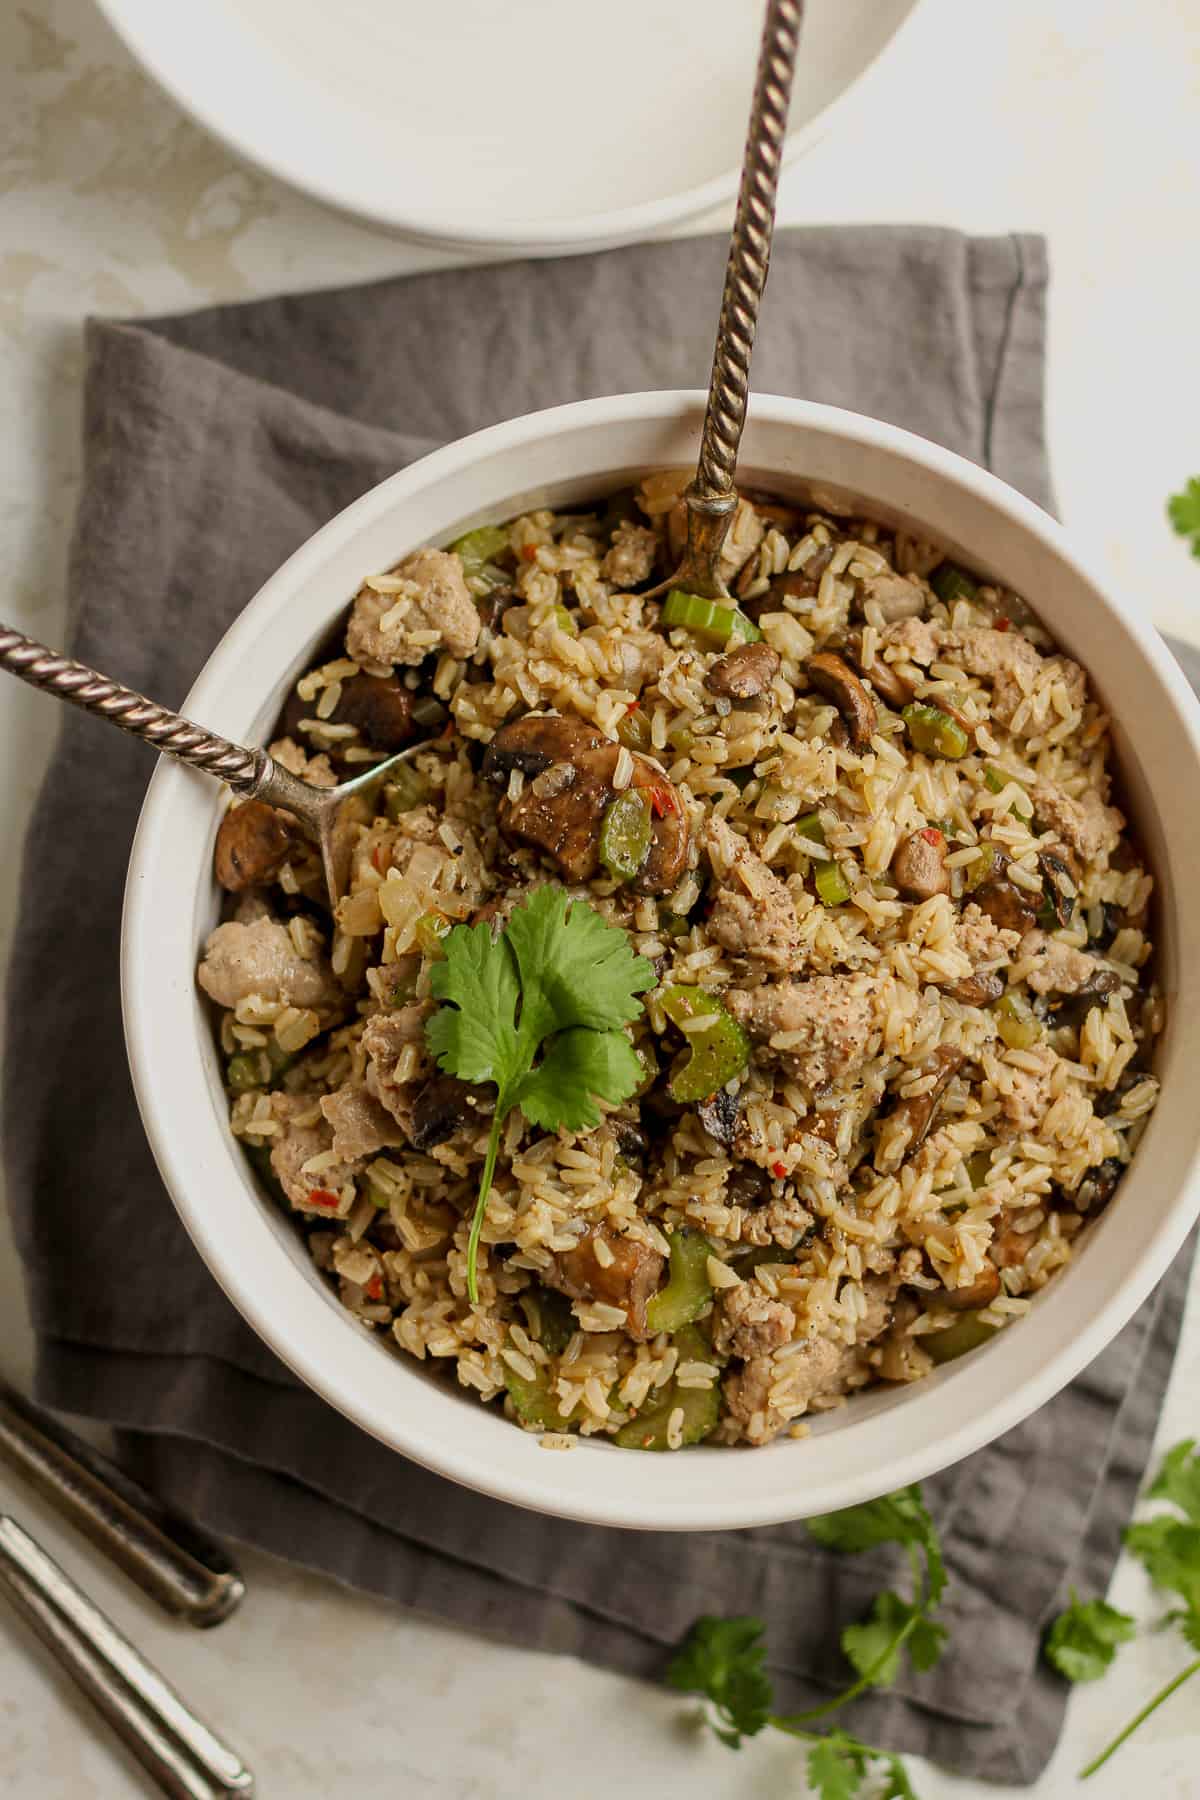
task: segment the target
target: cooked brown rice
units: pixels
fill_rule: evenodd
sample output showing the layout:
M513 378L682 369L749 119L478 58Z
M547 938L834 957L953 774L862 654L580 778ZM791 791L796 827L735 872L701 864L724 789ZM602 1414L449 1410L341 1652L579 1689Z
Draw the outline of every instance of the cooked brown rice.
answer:
M564 1448L578 1432L669 1449L694 1441L761 1444L872 1383L913 1381L1016 1320L1063 1265L1120 1180L1158 1093L1148 1065L1162 1016L1147 926L1152 880L1110 794L1108 722L1078 665L1058 653L1022 598L958 571L936 546L871 523L749 494L741 503L726 553L726 578L762 636L754 656L665 623L641 591L668 571L680 544L682 476L662 471L592 512L528 514L458 552L421 551L363 586L339 642L297 684L272 752L290 769L324 785L379 761L407 737L441 732L357 829L351 883L330 929L313 854L281 820L244 815L228 920L210 937L198 978L217 1005L234 1131L306 1235L313 1258L361 1324ZM445 1088L423 1040L440 932L484 917L499 931L515 904L549 880L623 928L659 979L631 1033L653 1074L649 1087L587 1135L546 1135L511 1113L483 1228L478 1305L467 1299L466 1248L493 1096ZM481 774L482 751L506 722L557 713L620 745L610 770L613 797L644 776L674 790L688 848L667 890L641 894L602 868L581 879L502 824L527 807L571 807L574 768L546 725L552 753ZM688 1035L668 1019L662 997L675 984L718 996L750 1035L750 1060L701 1109L668 1096ZM663 1288L671 1251L690 1251L688 1328L650 1332L634 1290Z

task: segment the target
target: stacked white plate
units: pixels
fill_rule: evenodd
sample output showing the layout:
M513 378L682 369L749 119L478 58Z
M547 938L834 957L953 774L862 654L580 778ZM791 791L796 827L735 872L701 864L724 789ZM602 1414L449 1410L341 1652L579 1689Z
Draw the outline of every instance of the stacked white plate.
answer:
M423 240L460 248L551 253L633 241L721 204L735 193L763 8L749 0L378 0L204 0L204 4L172 5L159 0L99 0L110 21L153 77L194 117L251 162L338 208ZM793 159L826 128L915 9L919 0L808 0L787 154Z

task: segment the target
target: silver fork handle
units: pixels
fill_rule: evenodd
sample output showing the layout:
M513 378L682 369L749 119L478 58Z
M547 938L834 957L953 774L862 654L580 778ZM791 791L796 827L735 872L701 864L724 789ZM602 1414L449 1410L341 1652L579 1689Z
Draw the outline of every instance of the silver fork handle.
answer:
M110 722L158 750L227 783L237 792L248 795L258 792L271 764L264 751L239 745L155 703L142 694L108 678L87 665L56 652L12 628L0 625L0 667L35 687Z
M42 1409L0 1382L0 1453L162 1606L199 1627L215 1626L230 1615L245 1593L244 1580L220 1547L175 1515L94 1447L86 1443Z
M760 304L768 275L777 191L804 5L802 0L768 0L715 348L694 493L700 503L728 500L733 494L736 462L748 404L750 365Z
M232 1795L251 1800L255 1779L236 1754L189 1710L180 1697L28 1534L10 1518L0 1514L0 1585L21 1615L104 1716L170 1800L225 1800Z

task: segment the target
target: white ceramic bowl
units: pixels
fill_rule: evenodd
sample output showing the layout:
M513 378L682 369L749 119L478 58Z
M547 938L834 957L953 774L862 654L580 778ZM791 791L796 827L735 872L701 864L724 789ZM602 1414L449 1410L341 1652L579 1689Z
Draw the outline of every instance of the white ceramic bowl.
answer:
M747 483L799 494L809 481L862 498L880 515L936 534L954 553L1029 597L1065 649L1085 662L1113 713L1126 790L1160 887L1160 945L1171 1018L1162 1048L1163 1094L1128 1179L1076 1259L1037 1300L1028 1316L980 1350L909 1388L875 1392L813 1422L812 1437L753 1451L700 1447L678 1455L638 1455L585 1439L564 1455L544 1452L537 1441L364 1332L320 1281L291 1223L259 1191L231 1134L211 1024L193 978L197 952L219 909L210 863L222 801L209 781L163 760L150 786L132 854L124 922L122 976L128 1047L142 1116L164 1180L197 1247L233 1302L291 1369L333 1405L386 1444L455 1480L531 1509L609 1524L667 1530L759 1525L842 1507L924 1476L980 1447L1046 1401L1107 1344L1163 1273L1200 1207L1196 1165L1200 1123L1191 1076L1200 1058L1200 847L1193 821L1200 780L1200 708L1134 598L1111 595L1049 517L994 478L948 452L879 422L792 400L760 395L752 405L738 472ZM294 679L364 576L424 542L444 543L477 524L605 493L646 468L686 465L695 454L703 397L659 392L573 404L497 426L440 451L381 484L321 530L260 590L214 653L185 705L191 715L243 742L264 740Z
M551 253L634 241L725 203L736 190L763 8L716 0L609 0L601 9L565 8L556 0L458 0L443 6L410 0L206 0L203 5L163 4L163 0L100 0L102 10L149 73L198 121L256 165L338 208L428 242L459 248ZM786 152L789 163L819 138L841 111L869 88L868 74L914 11L919 0L808 0Z

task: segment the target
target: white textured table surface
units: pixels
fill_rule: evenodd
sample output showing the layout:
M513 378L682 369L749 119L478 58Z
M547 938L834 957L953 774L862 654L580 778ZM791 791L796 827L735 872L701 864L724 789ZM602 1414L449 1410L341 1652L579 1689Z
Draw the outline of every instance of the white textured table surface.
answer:
M1200 253L1200 0L1010 0L1001 8L960 0L925 0L925 11L872 88L872 120L857 110L784 181L784 221L928 220L976 231L1035 228L1049 234L1054 271L1050 365L1050 434L1062 510L1161 626L1200 640L1200 571L1166 532L1163 498L1200 464ZM6 617L55 643L62 632L64 555L78 480L79 325L84 313L156 311L432 266L437 257L333 216L232 160L144 81L86 0L10 0L0 10L0 389L6 396L0 447L0 534ZM535 1657L405 1617L257 1556L246 1559L251 1591L242 1613L213 1636L170 1627L0 1472L0 1504L31 1525L195 1704L244 1749L265 1795L311 1800L372 1788L457 1799L627 1792L712 1798L798 1794L798 1756L791 1743L760 1740L737 1756L695 1734L676 1698L566 1660ZM0 1790L52 1800L122 1800L151 1790L6 1611L0 1613ZM1062 1745L1037 1794L1068 1794L1078 1767L1183 1661L1172 1636L1146 1636L1122 1654L1107 1680L1074 1696ZM0 690L0 941L12 931L18 841L57 722L53 706L13 684ZM1200 1691L1188 1690L1161 1712L1086 1791L1096 1800L1118 1800L1139 1791L1167 1800L1199 1796ZM5 1224L0 1241L0 1371L26 1382L31 1352L20 1283ZM1193 1305L1161 1429L1164 1446L1200 1427L1200 1332ZM914 1767L925 1800L962 1800L996 1791ZM1112 1596L1148 1622L1156 1609L1140 1573L1123 1562ZM600 1721L580 1771L580 1721L586 1708Z

